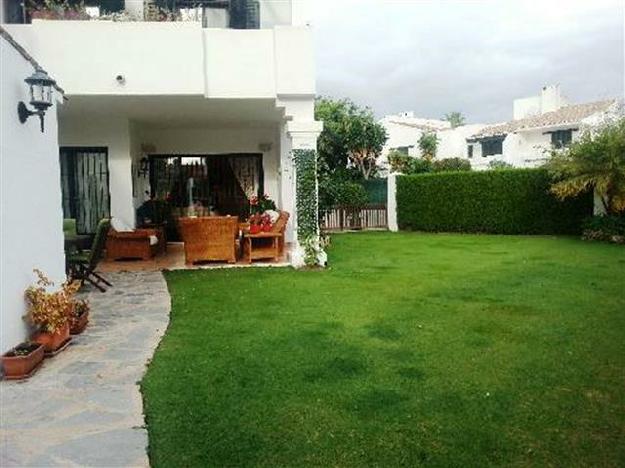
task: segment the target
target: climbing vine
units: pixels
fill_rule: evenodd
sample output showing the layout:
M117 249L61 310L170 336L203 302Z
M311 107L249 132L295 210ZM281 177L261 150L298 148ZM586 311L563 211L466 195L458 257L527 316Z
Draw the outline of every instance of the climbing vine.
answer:
M319 243L318 210L318 198L316 168L316 154L315 150L297 149L292 152L296 173L296 199L298 240L303 247L305 255L304 260L307 266L316 266L321 249Z

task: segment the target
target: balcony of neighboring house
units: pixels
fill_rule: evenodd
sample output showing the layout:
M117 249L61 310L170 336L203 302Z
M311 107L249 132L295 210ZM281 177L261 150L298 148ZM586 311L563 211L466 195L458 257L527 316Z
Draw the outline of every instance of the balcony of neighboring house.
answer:
M165 22L197 22L204 28L241 29L265 29L281 25L298 25L306 23L304 1L280 0L151 0L57 0L43 1L3 0L0 10L0 23L11 24L29 24L35 19L58 20L99 20Z

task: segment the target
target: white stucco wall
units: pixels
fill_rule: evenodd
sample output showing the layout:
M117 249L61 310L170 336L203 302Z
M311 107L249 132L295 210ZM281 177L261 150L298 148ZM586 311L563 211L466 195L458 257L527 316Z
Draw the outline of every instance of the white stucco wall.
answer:
M64 268L65 264L62 225L62 213L59 160L57 136L56 104L45 113L45 132L41 133L38 118L32 117L24 124L18 122L17 105L19 101L28 102L28 89L23 80L35 70L4 38L0 38L0 191L0 264L0 352L4 352L27 338L28 329L22 317L26 312L24 290L36 279L31 269L39 268L58 284L65 279Z
M36 20L30 25L6 25L7 28L30 53L36 56L48 71L64 84L67 95L203 95L209 98L259 98L276 97L281 94L315 95L314 53L311 29L307 27L277 26L271 29L252 30L202 29L199 22L123 22L101 21L54 21ZM120 84L115 78L120 74L125 81Z
M478 132L486 126L483 124L469 124L458 127L454 129L444 130L437 133L439 140L437 151L437 159L457 157L468 158L468 145L466 139Z
M78 119L62 119L60 123L59 140L59 146L107 147L108 151L110 203L111 215L120 218L130 225L134 227L135 217L132 194L130 135L129 122L125 118L105 117L98 118L91 117Z

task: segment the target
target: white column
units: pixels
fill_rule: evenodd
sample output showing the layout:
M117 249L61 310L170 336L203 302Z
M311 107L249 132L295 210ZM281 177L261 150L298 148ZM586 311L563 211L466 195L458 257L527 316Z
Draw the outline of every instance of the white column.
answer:
M292 148L291 139L287 132L286 123L282 123L280 129L280 162L279 185L280 197L279 208L288 212L291 216L290 222L288 223L285 235L287 243L292 243L296 241L296 237L294 233L295 199L295 182L293 170L293 165L291 152Z
M398 232L397 213L396 186L397 173L392 173L388 175L387 182L387 213L388 229L393 232Z
M316 152L317 146L317 139L323 128L323 123L315 121L288 121L285 126L287 136L290 141L290 150L288 153L288 162L283 165L283 170L282 174L283 180L282 188L283 202L287 201L292 208L291 229L292 241L291 262L294 267L301 267L305 265L305 251L298 238L297 188L297 177L295 165L294 166L292 151L297 150L311 150ZM327 259L324 251L319 249L319 255L317 260L320 265L326 265ZM284 168L288 168L287 174L284 173ZM285 151L281 153L285 157Z

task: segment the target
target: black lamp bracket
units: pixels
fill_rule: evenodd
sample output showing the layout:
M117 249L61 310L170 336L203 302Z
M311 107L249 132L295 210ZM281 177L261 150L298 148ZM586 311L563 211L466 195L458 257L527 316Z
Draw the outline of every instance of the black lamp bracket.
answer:
M41 132L44 132L44 111L32 111L28 109L23 101L18 102L18 114L20 123L25 123L28 118L33 115L38 115L40 119L41 128Z

